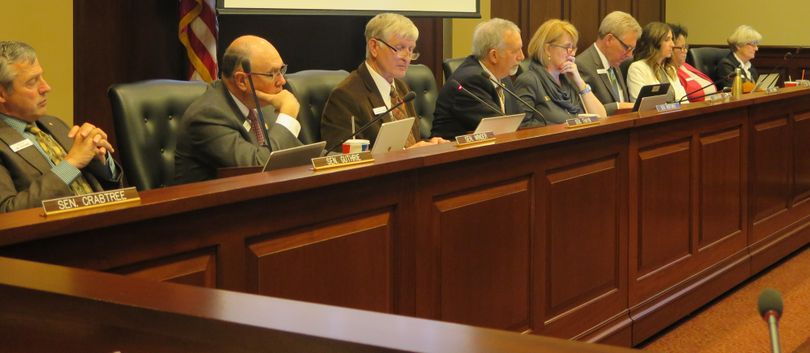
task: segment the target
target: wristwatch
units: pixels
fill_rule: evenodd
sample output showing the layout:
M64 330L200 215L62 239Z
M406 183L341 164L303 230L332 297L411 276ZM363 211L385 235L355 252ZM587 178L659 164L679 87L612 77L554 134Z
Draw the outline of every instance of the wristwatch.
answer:
M585 88L583 88L580 92L579 90L579 95L584 95L591 92L591 86L588 84L586 84Z

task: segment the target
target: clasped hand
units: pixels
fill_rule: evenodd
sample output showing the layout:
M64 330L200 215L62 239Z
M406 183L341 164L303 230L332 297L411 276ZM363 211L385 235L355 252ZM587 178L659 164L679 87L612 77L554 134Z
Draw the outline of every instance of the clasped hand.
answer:
M94 157L99 160L102 164L106 165L107 161L107 152L114 152L113 148L107 139L108 137L104 131L90 123L85 123L80 126L74 125L68 133L68 137L73 139L73 144L65 159L70 164L79 169L84 168Z

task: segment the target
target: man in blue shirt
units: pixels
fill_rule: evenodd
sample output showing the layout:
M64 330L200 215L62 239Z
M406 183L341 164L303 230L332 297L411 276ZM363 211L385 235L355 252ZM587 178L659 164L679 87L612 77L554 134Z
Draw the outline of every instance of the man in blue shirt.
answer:
M0 213L40 206L43 200L74 195L79 195L121 186L122 174L109 153L113 151L105 132L89 123L70 128L60 119L46 115L47 93L52 89L43 78L43 70L32 47L25 43L14 41L0 41Z

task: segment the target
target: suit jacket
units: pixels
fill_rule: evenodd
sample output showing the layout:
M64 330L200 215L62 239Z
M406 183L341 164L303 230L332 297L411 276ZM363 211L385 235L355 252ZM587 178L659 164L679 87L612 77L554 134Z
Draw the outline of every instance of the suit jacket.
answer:
M719 62L716 68L716 73L715 77L718 77L717 85L719 89L732 86L734 77L730 76L737 68L742 68L741 63L736 58L733 51ZM753 65L749 69L751 75L750 77L746 75L745 70L742 70L744 80L755 82L759 76L757 71Z
M555 95L559 97L566 96L573 100L572 108L578 108L577 113L584 113L584 107L580 98L578 89L568 80L565 74L559 76L560 83L559 87L554 83L551 76L539 62L532 60L528 69L521 74L515 83L516 88L515 92L524 100L533 105L545 118L549 124L557 124L564 123L566 119L576 117L575 113L570 112L563 106L557 103L552 99ZM523 109L529 115L524 121L523 127L543 126L541 120L527 106ZM553 93L548 91L553 89Z
M179 127L175 157L175 183L185 183L216 178L217 169L225 167L248 166L260 166L266 162L271 151L303 145L287 128L276 123L277 117L272 107L266 107L262 109L269 132L268 141L269 146L260 146L253 133L249 132L244 126L246 119L241 112L224 84L219 80L210 84L205 93L193 102L184 113Z
M33 145L14 152L10 146L26 138L0 119L0 211L5 212L29 208L40 207L43 200L69 196L73 196L73 191L53 172L48 160ZM111 177L109 168L94 158L81 172L94 191L101 191L105 189L114 189L122 186L122 169L116 164L118 172L116 178ZM38 119L40 128L51 135L67 152L72 146L73 140L68 137L69 127L60 119L50 116L44 116Z
M383 99L364 61L331 92L323 112L321 122L321 137L327 141L327 146L333 146L351 136L351 116L355 117L355 128L358 129L371 121L375 116L373 109L379 107L386 107ZM371 126L365 131L357 135L356 138L369 140L373 145L375 141L382 123L392 121L391 112L380 121ZM412 101L405 104L407 116L416 118L411 131L418 142L420 138L419 125L419 120ZM411 89L403 80L395 79L395 86L400 97L404 97Z
M480 74L484 71L478 59L471 55L467 57L446 82L438 94L431 135L450 139L474 130L482 118L503 115L494 111L470 96L466 93L458 90L458 84L452 82L455 80L472 93L495 108L500 108L498 95L493 83ZM506 114L515 114L523 112L516 100L507 93L505 99ZM508 89L513 90L511 78L502 81Z
M608 69L604 67L598 52L594 44L577 56L575 61L581 76L586 83L590 85L594 94L605 107L608 115L613 114L617 109L620 96L616 90L612 88L609 77L607 73L599 73L599 71ZM630 98L627 87L626 82L621 69L614 68L617 80L624 94L625 102L629 102Z

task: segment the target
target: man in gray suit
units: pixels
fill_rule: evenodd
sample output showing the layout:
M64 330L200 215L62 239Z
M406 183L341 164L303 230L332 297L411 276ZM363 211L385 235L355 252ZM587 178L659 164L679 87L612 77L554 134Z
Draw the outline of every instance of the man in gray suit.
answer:
M297 138L301 126L296 119L300 106L296 98L288 91L283 88L287 66L274 46L265 39L254 36L242 36L233 41L226 50L221 61L221 79L210 84L206 92L191 104L183 115L178 134L177 148L175 154L175 183L185 183L216 178L217 168L264 165L271 151L302 145ZM256 93L261 103L268 135L266 137L258 119L248 75L253 77ZM242 62L250 60L251 74L242 70Z
M60 119L46 115L47 95L51 88L43 77L43 69L33 48L25 43L14 41L0 41L0 212L4 212L41 206L43 200L89 193L121 187L122 172L108 152L113 151L105 132L89 123L70 128Z
M642 28L632 16L624 12L614 11L607 15L602 21L599 28L598 37L595 43L576 57L576 63L582 77L592 88L594 94L604 105L608 115L614 114L617 109L628 109L633 107L628 93L625 79L620 69L622 62L632 58L636 43L642 32Z

